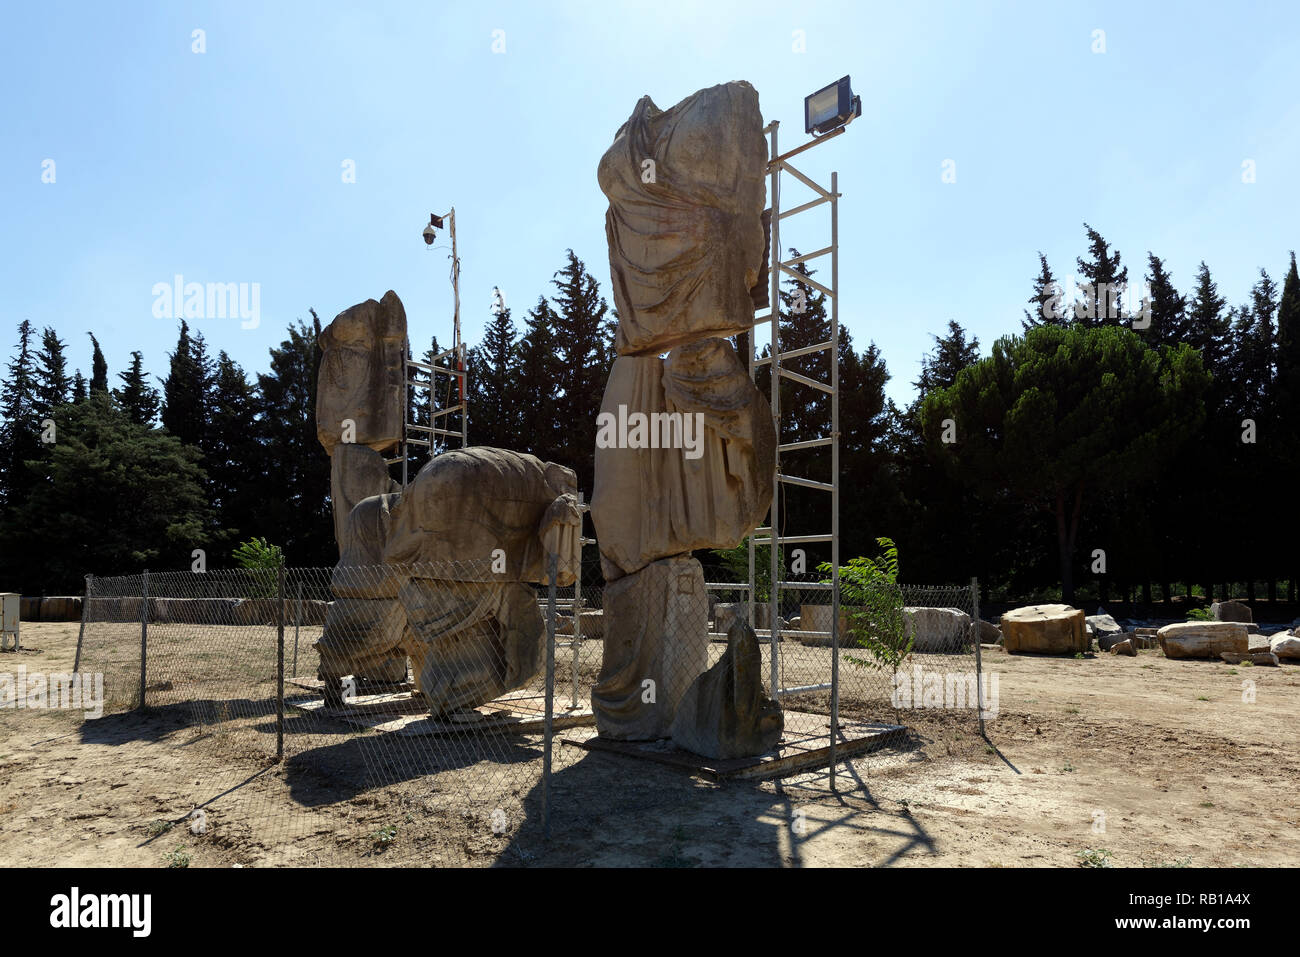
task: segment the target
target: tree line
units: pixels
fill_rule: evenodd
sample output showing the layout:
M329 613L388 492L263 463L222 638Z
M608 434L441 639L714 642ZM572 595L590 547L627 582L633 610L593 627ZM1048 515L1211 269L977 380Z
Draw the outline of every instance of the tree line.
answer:
M1099 233L1086 225L1087 253L1077 259L1078 291L1065 290L1042 255L1023 318L981 358L980 344L953 318L921 360L916 400L900 408L884 392L891 373L874 342L859 351L842 323L838 334L842 559L873 553L878 536L898 543L902 581L955 582L977 574L995 596L1167 597L1181 590L1211 594L1227 581L1295 593L1293 471L1300 451L1291 424L1300 410L1300 284L1293 255L1280 285L1263 269L1244 302L1229 306L1204 263L1187 291L1179 291L1161 259L1148 253L1141 301L1121 302L1129 268ZM280 545L290 565L331 565L336 559L329 504L329 462L316 438L315 396L321 322L313 309L270 353L268 370L250 375L223 351L211 356L203 335L182 321L164 376L150 376L139 351L112 377L93 332L90 377L68 369L63 339L23 320L0 396L0 575L8 586L32 594L78 591L83 576L191 566L195 548L221 568L238 542L257 536ZM585 493L592 488L597 415L611 364L617 316L582 260L571 251L517 328L510 308L498 303L467 360L469 443L523 450L574 468ZM813 286L790 279L781 290L778 348L785 353L830 342L828 302ZM830 395L783 376L779 383L783 443L828 437L832 427ZM784 534L829 532L829 495L794 488L785 497ZM410 390L408 415L417 423L460 402L454 378L438 377L438 389ZM782 454L782 472L825 482L830 473L830 448L814 446ZM826 381L826 351L814 349L782 364L797 375ZM809 544L806 568L830 558L828 547ZM755 382L770 395L770 365L759 363ZM770 354L770 327L760 325L760 358ZM430 454L412 446L410 475ZM429 363L442 351L435 337L422 357ZM457 412L436 424L458 430ZM743 356L750 345L744 333L734 340Z

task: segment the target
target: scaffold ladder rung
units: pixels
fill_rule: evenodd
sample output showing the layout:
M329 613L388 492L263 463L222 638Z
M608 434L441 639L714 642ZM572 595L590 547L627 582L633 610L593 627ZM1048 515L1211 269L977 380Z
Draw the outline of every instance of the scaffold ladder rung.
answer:
M782 444L778 446L778 450L783 452L815 447L831 445L834 439L830 437L793 442Z
M777 481L786 484L829 491L835 491L834 484L778 473L776 477Z
M828 393L833 393L834 389L830 386L782 367L777 366L780 375L787 379L812 388Z

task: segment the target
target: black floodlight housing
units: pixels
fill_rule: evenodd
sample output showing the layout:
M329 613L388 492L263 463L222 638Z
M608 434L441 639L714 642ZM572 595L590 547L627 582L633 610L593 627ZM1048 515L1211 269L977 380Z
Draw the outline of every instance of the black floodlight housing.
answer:
M443 218L431 213L429 225L425 227L422 234L426 245L432 245L436 235L435 228L443 228Z
M861 97L854 95L851 90L850 77L846 75L839 80L810 95L805 98L805 129L808 134L823 134L846 124L852 119L862 115Z

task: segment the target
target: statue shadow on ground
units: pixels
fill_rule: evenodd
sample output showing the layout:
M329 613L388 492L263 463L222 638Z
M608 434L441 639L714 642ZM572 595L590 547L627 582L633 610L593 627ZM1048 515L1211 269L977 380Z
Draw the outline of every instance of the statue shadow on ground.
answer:
M687 868L694 867L799 867L808 864L807 843L833 836L840 841L854 831L889 845L885 858L860 863L889 867L909 853L935 853L933 839L909 813L883 807L853 763L839 766L837 791L830 791L828 769L801 776L795 786L778 781L767 787L748 781L711 782L663 765L589 751L553 774L550 796L550 834L547 838L541 820L541 782L529 794L524 805L527 816L493 866L585 866Z

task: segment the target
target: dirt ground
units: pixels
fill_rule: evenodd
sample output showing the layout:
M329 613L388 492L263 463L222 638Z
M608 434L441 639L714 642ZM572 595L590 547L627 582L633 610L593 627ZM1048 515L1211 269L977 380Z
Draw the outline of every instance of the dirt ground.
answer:
M497 801L479 802L410 771L391 788L345 785L319 771L328 761L349 773L362 764L375 773L378 752L353 749L355 733L314 727L285 765L267 766L264 742L275 718L252 706L243 718L258 737L226 736L217 747L179 711L163 708L83 723L79 712L0 709L0 864L7 866L256 866L294 864L481 866L1073 866L1107 859L1116 866L1295 866L1300 864L1300 753L1293 741L1300 704L1300 670L1165 659L1158 651L1071 659L986 655L984 668L998 676L998 715L987 723L988 741L969 731L964 717L945 733L922 721L918 748L857 758L841 768L837 794L823 771L774 782L713 784L680 771L561 744L556 748L551 839L541 839L534 772L518 776L518 806L508 827L493 829ZM0 673L72 671L77 624L23 624L24 651L0 653ZM465 758L465 764L528 770L541 766L536 750ZM204 809L206 832L192 834L186 816L196 807Z

